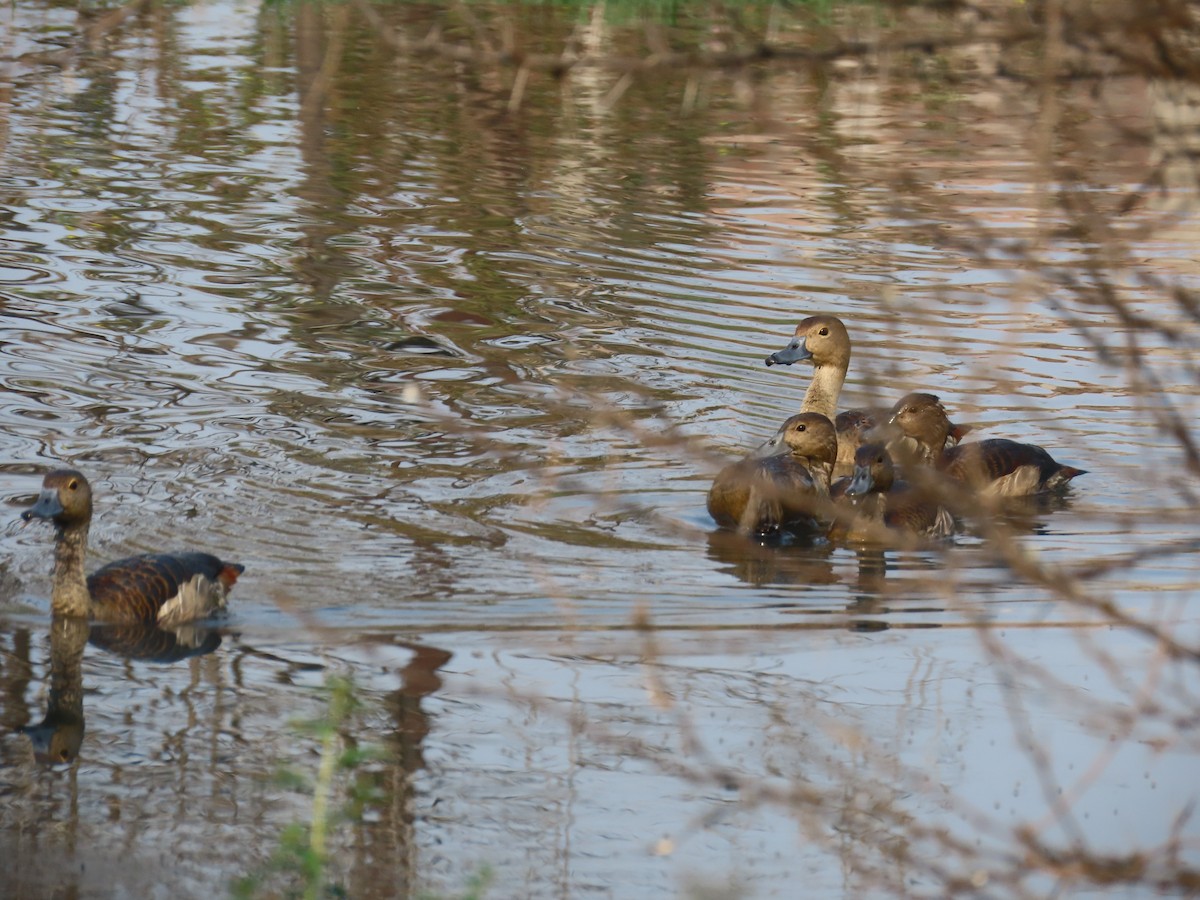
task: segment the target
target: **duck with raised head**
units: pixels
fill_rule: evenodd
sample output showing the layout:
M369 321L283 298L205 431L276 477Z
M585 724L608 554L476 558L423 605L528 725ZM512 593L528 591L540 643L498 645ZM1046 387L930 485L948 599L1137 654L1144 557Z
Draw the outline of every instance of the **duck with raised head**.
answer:
M945 409L936 395L925 393L910 393L896 403L891 412L890 421L916 442L921 459L986 495L997 497L1016 497L1059 489L1087 471L1057 462L1045 449L1037 445L1000 438L988 439L946 448L946 432L951 426Z
M794 336L786 347L766 357L766 366L789 365L802 361L809 361L813 367L813 376L801 405L802 411L821 413L835 422L838 440L838 467L844 470L854 465L856 451L864 442L885 437L876 431L887 424L890 412L889 408L848 410L838 413L837 405L849 366L851 354L851 342L845 324L836 316L824 314L807 317L796 326ZM946 446L954 446L969 430L968 426L951 424Z
M36 503L22 514L22 520L47 519L55 525L56 537L51 609L55 616L88 617L102 621L155 623L164 629L206 617L224 607L230 589L244 570L242 564L224 562L211 554L199 552L144 554L111 562L85 578L84 565L93 507L91 485L79 471L63 468L46 474Z
M862 445L855 453L855 467L851 477L840 479L833 487L831 493L843 511L830 530L830 538L836 540L877 540L886 533L883 528L906 535L942 538L953 535L955 524L950 512L915 488L897 479L894 461L883 443L875 442Z
M799 413L788 418L773 437L755 453L722 469L716 477L708 494L707 507L710 514L719 525L747 534L769 534L788 528L819 527L823 507L828 505L830 479L837 455L837 435L833 424L826 416L816 413Z

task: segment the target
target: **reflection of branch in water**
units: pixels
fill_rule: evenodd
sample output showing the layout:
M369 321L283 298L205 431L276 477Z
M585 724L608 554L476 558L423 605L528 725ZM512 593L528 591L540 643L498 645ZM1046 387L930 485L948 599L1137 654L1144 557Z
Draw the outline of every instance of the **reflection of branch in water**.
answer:
M422 746L431 729L430 715L422 708L422 700L440 689L443 683L439 671L454 656L450 651L420 643L403 641L386 641L388 645L411 651L414 655L399 672L402 682L399 688L383 698L382 704L392 717L392 727L384 739L387 750L380 765L359 767L355 772L351 796L370 803L372 816L360 816L354 831L356 864L348 870L349 896L371 896L377 894L379 884L389 885L388 896L408 896L419 882L421 873L414 868L421 842L416 835L419 800L413 774L425 767ZM358 742L353 728L342 729L341 737L347 746L354 747Z
M465 4L458 5L458 12L471 25L474 40L457 41L445 38L442 26L432 28L419 38L413 38L392 27L368 0L354 0L354 8L395 52L408 56L429 56L485 67L513 68L526 74L532 70L560 78L579 68L597 68L615 73L623 77L668 71L735 70L762 63L807 67L827 65L842 59L864 60L880 53L913 51L928 53L990 41L1006 47L1036 38L1040 31L1028 25L949 31L945 29L906 36L894 31L871 40L850 40L827 30L821 43L787 43L739 26L741 47L724 46L674 50L663 41L652 23L646 26L646 42L652 52L642 56L589 52L588 43L572 35L557 53L527 52L519 46L507 19L502 23L506 31L499 45L491 38L484 26ZM733 14L724 16L728 25L740 25Z
M109 653L144 662L170 663L212 652L221 644L221 635L196 623L191 623L169 631L145 623L113 623L91 624L87 619L72 617L54 617L50 630L50 686L47 712L41 723L26 728L36 758L42 763L60 763L73 761L78 755L85 732L83 697L82 663L85 647L89 642Z
M443 681L438 672L454 655L448 650L419 643L399 642L395 645L414 651L414 656L399 672L402 679L401 686L385 698L384 703L392 715L394 727L388 741L393 747L398 770L410 774L425 766L420 746L430 730L429 716L421 707L421 701L441 688Z

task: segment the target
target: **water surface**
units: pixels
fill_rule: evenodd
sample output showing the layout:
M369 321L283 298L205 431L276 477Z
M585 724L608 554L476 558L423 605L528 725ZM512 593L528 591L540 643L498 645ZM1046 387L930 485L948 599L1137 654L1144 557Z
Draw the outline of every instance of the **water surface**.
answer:
M87 896L213 896L239 877L265 872L285 826L311 819L311 791L280 787L281 767L315 775L319 740L295 723L327 708L326 676L351 675L363 705L341 728L344 740L383 751L344 780L370 791L356 815L332 828L332 876L352 897L454 894L487 871L493 896L792 896L798 882L815 896L938 894L961 882L1000 893L1050 890L1053 868L1023 867L1017 829L1100 854L1154 853L1179 834L1183 865L1195 865L1195 662L1169 659L1145 636L1012 572L983 540L965 533L947 550L899 551L816 545L764 546L714 531L703 498L716 468L761 442L799 403L810 373L762 365L802 317L823 310L843 317L856 344L843 406L930 389L980 434L1033 440L1089 473L1063 498L1031 509L1018 530L1033 559L1064 566L1113 564L1085 592L1195 644L1196 554L1158 551L1196 542L1195 479L1163 419L1164 399L1190 428L1197 415L1196 330L1171 291L1197 289L1200 226L1187 203L1143 203L1114 222L1129 256L1112 265L1123 304L1180 332L1174 342L1128 325L1094 300L1093 246L1055 228L1063 218L1033 126L1045 110L1023 84L913 78L903 67L816 80L785 68L760 71L750 97L734 77L713 76L690 107L684 77L647 78L610 104L611 74L587 70L561 83L535 76L515 113L506 77L432 58L396 58L359 10L217 1L154 11L109 36L107 47L49 65L26 54L75 43L73 13L31 1L5 12L0 243L0 490L8 502L0 641L2 850L18 886L70 885ZM145 550L198 546L247 565L212 652L160 663L50 638L48 530L15 524L45 470L65 462L86 471L98 491L94 563ZM1089 201L1110 214L1153 164L1131 130L1153 131L1153 92L1132 78L1063 96L1057 158L1086 173ZM520 23L550 45L576 24L569 11L533 7ZM34 732L47 714L70 759L48 765ZM444 15L436 6L379 10L396 29ZM639 35L615 25L600 37L624 48Z

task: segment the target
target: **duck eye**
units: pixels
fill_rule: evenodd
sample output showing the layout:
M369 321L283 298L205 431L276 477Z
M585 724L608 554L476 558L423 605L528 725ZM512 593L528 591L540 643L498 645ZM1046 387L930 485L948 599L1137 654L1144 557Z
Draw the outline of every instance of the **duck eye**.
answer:
M822 336L827 336L829 332L828 327L823 327L819 330L818 334Z
M73 491L77 489L78 484L76 480L71 480L67 485L68 490Z

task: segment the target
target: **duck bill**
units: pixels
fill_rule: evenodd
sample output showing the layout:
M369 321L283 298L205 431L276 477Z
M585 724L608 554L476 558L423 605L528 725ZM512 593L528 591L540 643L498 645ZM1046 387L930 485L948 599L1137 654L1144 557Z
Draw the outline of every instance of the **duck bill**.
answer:
M855 470L851 482L845 492L847 496L863 496L869 493L873 487L873 481L869 468L859 466Z
M751 453L751 457L759 459L778 455L790 450L784 439L784 432L780 430Z
M769 355L765 361L767 366L780 365L790 365L800 361L812 359L812 353L807 349L805 339L797 336L783 349Z
M31 521L36 518L45 519L53 519L64 512L56 491L43 490L34 505L21 513L21 519L26 522Z

